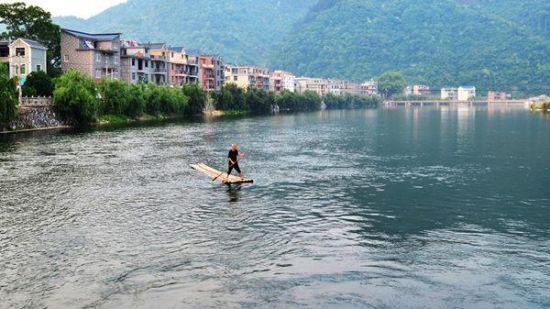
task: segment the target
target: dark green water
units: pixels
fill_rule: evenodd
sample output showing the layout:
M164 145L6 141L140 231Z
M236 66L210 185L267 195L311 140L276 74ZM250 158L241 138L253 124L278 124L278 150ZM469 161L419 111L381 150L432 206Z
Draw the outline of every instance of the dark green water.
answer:
M425 108L320 112L316 113L78 133L42 133L0 136L0 307L72 308L77 307L125 308L220 307L458 307L541 308L550 306L550 118L518 108L460 107ZM256 181L254 185L228 188L214 183L189 168L189 164L203 161L215 167L222 167L229 143L237 141L248 156L240 165Z

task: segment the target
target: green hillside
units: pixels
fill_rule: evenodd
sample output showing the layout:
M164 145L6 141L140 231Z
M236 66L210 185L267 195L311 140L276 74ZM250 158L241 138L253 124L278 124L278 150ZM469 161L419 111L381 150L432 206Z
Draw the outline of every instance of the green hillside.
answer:
M223 55L227 60L237 63L254 63L266 65L267 55L276 43L280 43L282 38L290 31L294 23L305 15L308 9L317 0L223 0L165 0L161 1L143 0L129 0L129 1L109 9L96 16L86 20L70 17L55 18L55 21L63 27L93 32L123 32L125 38L147 41L163 41L173 45L185 46Z
M531 32L496 14L488 14L464 4L453 1L425 0L421 2L413 0L387 0L382 3L371 0L324 0L304 20L280 47L272 58L273 64L294 71L299 74L329 77L345 77L357 80L364 80L390 70L398 70L404 73L410 82L425 82L436 87L447 85L473 84L482 89L518 90L533 93L548 92L550 85L550 45L548 40L531 34Z

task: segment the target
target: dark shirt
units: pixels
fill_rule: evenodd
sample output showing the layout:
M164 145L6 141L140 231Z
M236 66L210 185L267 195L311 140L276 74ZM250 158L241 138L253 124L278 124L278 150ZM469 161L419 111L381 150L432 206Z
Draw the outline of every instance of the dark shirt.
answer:
M230 150L228 154L228 158L231 159L232 162L237 162L238 154L238 150L232 151L234 150Z

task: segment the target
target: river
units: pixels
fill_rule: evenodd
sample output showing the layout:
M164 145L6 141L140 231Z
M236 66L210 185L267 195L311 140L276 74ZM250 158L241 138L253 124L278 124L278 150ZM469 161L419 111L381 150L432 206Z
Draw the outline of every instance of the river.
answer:
M60 131L0 136L0 307L99 308L246 307L462 307L541 308L550 306L550 118L517 107L431 107L319 112L290 115L103 129L84 132ZM237 142L246 156L240 164L246 174L256 180L253 185L225 187L190 169L189 163L204 162L221 169L231 142Z

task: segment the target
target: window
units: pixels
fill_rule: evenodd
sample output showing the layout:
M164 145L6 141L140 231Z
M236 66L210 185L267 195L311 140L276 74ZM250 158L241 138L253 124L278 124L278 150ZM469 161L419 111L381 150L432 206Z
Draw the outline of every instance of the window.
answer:
M16 56L25 56L25 48L16 48Z
M0 46L0 57L8 57L9 55L9 47L5 46Z
M64 56L64 62L67 62L65 63L69 62L69 56L70 55L66 54Z
M145 64L146 69L148 66L148 62L146 59Z
M238 77L236 76L234 76L234 81L237 81L238 79Z
M101 61L101 56L98 52L98 54L96 54L96 61L99 62Z
M37 65L36 67L36 71L41 71L41 65Z
M22 64L20 68L20 74L24 75L25 73L26 75L26 65L24 64Z
M132 66L135 66L135 58L132 58Z
M135 80L136 78L136 74L134 73L132 73L132 80Z

